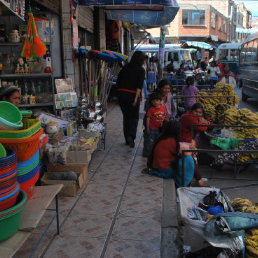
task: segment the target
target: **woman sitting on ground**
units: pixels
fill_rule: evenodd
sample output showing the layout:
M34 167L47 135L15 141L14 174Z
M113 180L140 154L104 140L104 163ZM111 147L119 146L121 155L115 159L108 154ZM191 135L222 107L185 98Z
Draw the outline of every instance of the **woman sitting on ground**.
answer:
M179 140L180 140L180 123L174 120L170 120L164 127L161 134L155 143L148 158L149 174L159 177L167 179L168 178L174 178L177 187L189 185L193 177L194 173L194 162L190 152L187 157L184 158L184 183L183 185L182 170L182 160L180 157L181 153Z
M211 124L209 121L204 118L204 114L203 107L200 103L195 103L191 108L191 110L187 112L181 117L179 121L181 125L181 134L180 138L181 142L187 143L194 148L197 148L197 144L196 137L198 132L203 132L207 130L208 128L207 126L193 127L193 125L202 125ZM207 186L207 184L203 181L198 169L198 164L196 158L195 161L195 178L200 186ZM192 129L193 131L193 136L192 133Z

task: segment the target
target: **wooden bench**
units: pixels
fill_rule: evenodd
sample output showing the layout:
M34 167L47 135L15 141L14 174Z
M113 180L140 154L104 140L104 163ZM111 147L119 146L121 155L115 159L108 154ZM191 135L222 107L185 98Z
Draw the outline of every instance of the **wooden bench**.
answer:
M57 227L57 234L59 234L59 222L58 199L58 194L61 190L64 185L55 185L39 186L35 187L34 194L28 202L22 213L21 222L18 232L11 237L4 241L0 243L0 257L5 258L12 257L22 246L36 227L44 215L47 210L53 210L55 213L51 219L50 222L29 257L32 257L46 233L49 227L56 217ZM48 209L49 205L50 205L55 197L56 202L55 209Z

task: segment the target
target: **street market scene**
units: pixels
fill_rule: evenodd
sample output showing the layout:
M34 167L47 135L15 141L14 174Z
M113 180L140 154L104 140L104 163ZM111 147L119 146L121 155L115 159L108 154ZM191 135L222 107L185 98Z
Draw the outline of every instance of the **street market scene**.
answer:
M258 258L258 2L254 0L161 0L157 1L141 0L134 1L66 0L0 0L0 258L50 257L133 258Z

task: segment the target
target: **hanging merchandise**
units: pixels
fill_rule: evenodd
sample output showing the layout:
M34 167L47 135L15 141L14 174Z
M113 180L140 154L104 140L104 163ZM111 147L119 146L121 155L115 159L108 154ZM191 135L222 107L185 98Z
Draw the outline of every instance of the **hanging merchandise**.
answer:
M37 31L34 17L32 12L29 12L28 14L29 18L27 35L26 39L23 44L21 50L21 56L24 57L32 57L37 58L46 55L46 51L47 49L45 45L41 40L38 35Z

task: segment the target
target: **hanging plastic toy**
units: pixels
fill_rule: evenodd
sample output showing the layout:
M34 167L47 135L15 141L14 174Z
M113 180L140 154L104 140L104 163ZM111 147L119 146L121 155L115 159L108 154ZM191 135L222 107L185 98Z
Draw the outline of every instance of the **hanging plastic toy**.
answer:
M29 19L28 26L28 30L26 39L23 44L21 50L21 56L24 57L32 57L36 58L44 56L46 53L47 48L46 48L45 44L41 41L38 35L34 18L32 11L28 13Z

